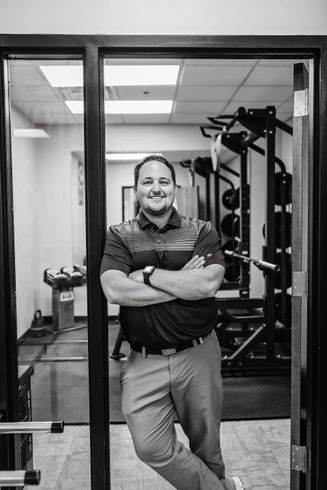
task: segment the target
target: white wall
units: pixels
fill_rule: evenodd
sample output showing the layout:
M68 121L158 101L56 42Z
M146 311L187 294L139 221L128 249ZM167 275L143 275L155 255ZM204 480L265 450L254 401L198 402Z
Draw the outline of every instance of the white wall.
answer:
M164 1L152 0L124 0L120 2L113 0L95 0L91 2L80 2L80 0L59 0L50 3L43 0L30 0L26 2L19 0L1 1L0 32L5 33L106 34L158 34L245 35L252 34L271 35L298 34L321 35L327 33L327 2L323 0L276 0L272 2L257 0L225 2L217 0L168 0Z
M23 138L13 138L12 157L12 170L15 230L15 257L16 277L17 333L19 338L30 326L34 311L40 307L39 298L39 283L36 278L37 260L40 252L38 236L39 232L38 221L39 181L36 160L37 141ZM11 115L13 128L31 127L29 122L19 113L14 108Z

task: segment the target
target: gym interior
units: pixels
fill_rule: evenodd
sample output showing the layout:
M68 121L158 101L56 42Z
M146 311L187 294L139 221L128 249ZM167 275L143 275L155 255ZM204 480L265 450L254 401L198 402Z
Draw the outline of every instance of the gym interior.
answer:
M318 83L319 61L314 48L302 46L288 51L275 48L242 52L236 44L234 52L178 49L130 51L116 48L95 59L90 52L84 57L70 49L13 48L2 53L1 80L1 130L2 214L1 242L4 248L1 266L2 280L1 374L6 380L0 389L0 487L55 489L90 488L137 489L164 489L173 488L138 460L121 413L119 375L129 350L120 327L119 306L105 303L97 276L107 227L133 217L138 210L133 188L133 167L145 154L161 153L174 165L178 187L175 205L179 213L212 222L221 234L226 263L225 278L215 298L219 320L215 329L223 352L222 368L224 391L222 442L228 473L241 473L247 489L319 489L317 428L321 418L313 418L326 401L317 395L318 383L310 383L318 369L312 348L321 342L317 302L320 298L318 266L324 232L316 243L312 235L319 226L318 214L323 215L320 173L323 144L317 136L327 124L318 111L318 99L322 97ZM176 419L179 438L188 443ZM316 467L309 459L315 453Z

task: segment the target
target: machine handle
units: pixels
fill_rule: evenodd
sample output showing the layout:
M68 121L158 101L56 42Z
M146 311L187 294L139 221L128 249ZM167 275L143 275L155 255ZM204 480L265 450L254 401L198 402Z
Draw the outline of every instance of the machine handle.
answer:
M0 471L0 486L12 487L16 487L18 486L23 487L27 485L39 485L41 478L41 474L40 470L19 470L15 471Z
M0 434L9 434L34 433L41 432L62 433L64 430L64 421L46 422L48 421L40 422L26 421L28 422L0 422Z

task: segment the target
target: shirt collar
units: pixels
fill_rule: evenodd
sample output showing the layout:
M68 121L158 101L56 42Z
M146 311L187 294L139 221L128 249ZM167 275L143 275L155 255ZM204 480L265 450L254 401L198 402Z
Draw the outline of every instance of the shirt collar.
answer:
M180 228L181 224L181 218L174 206L172 210L169 220L166 226L171 226L176 228ZM153 225L155 224L153 223L147 219L147 218L143 213L141 209L136 217L136 218L141 228L143 230L146 226Z

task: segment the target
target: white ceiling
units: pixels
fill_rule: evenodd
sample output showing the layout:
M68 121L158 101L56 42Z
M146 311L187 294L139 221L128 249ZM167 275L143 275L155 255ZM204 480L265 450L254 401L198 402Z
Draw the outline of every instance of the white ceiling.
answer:
M174 101L172 112L168 115L106 115L107 124L173 124L201 125L210 124L206 116L217 116L223 114L232 114L241 106L248 108L262 108L272 104L277 108L277 117L284 121L292 117L292 89L294 60L216 59L191 59L183 60L173 59L121 60L106 60L106 64L144 64L146 69L146 64L180 64L177 86L154 86L106 87L106 99L125 100L154 99L169 99ZM64 103L65 100L83 100L83 91L81 87L71 88L52 88L40 70L39 65L52 64L79 64L79 61L12 60L10 64L11 96L14 107L29 119L30 123L37 126L79 124L83 123L83 115L73 115Z

